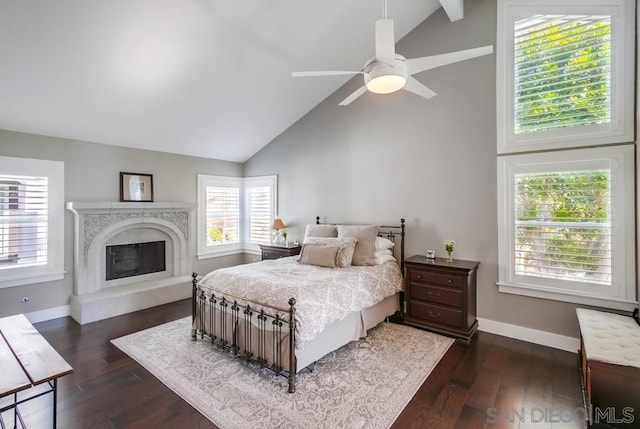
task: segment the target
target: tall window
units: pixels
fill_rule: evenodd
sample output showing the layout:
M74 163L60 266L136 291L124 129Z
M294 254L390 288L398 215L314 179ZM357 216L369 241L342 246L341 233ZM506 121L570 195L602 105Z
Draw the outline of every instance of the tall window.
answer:
M592 144L633 141L634 2L623 0L572 0L558 5L554 2L540 1L500 0L498 14L497 83L499 152L513 152L564 147L578 147Z
M271 176L244 178L204 175L198 175L199 214L198 225L198 257L204 258L257 250L260 243L269 243L270 237L270 227L276 211L277 181L276 176Z
M231 184L221 184L217 186L214 184L206 187L206 230L207 246L212 246L228 244L240 243L240 186Z
M543 153L505 156L498 158L498 184L501 196L499 203L499 284L501 291L602 306L625 308L635 300L634 228L633 145Z
M498 0L497 84L499 259L499 291L612 308L631 309L635 300L634 122L634 46L635 2L624 0L570 0L559 2L544 0Z
M275 212L275 177L267 178L248 178L244 179L245 188L246 228L247 228L246 235L249 243L254 243L269 244L271 237L271 227Z
M63 253L64 171L63 162L36 160L21 158L0 157L0 287L6 287L59 279L63 278Z

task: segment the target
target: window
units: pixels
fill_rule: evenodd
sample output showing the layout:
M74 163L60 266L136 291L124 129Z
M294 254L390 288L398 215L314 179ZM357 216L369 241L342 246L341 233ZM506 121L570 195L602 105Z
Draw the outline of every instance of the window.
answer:
M505 153L626 142L633 140L634 2L623 0L577 0L562 2L561 6L554 1L500 0L498 10L497 82L498 152Z
M248 243L257 244L266 244L270 243L272 230L271 229L272 222L275 216L275 176L265 178L258 177L244 179L245 189L246 226L247 230L245 235Z
M249 178L244 178L204 175L198 175L199 218L198 223L198 257L203 258L219 256L237 253L245 251L258 251L258 243L270 243L271 223L275 215L277 184L276 176L269 176Z
M633 145L572 150L556 152L503 156L498 159L498 188L502 197L499 203L499 283L500 291L624 309L631 308L635 299L634 234L628 231L634 231L634 158Z
M64 275L63 245L64 235L64 166L62 162L20 158L0 157L0 287L6 287L62 279Z

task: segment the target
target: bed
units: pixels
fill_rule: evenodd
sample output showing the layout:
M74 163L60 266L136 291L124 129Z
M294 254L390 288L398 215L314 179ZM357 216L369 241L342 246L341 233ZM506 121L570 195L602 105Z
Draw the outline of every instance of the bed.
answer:
M194 272L192 286L192 339L207 339L216 345L243 359L258 362L261 366L288 378L289 393L295 392L295 378L297 373L308 367L325 355L352 341L365 337L368 330L400 310L400 295L403 289L404 244L405 229L403 218L397 226L365 226L322 224L317 216L315 226L308 225L301 255L259 262L216 270L201 278ZM341 237L327 236L333 226L340 231ZM372 229L375 229L374 243L371 242ZM372 246L374 250L373 260L369 258Z

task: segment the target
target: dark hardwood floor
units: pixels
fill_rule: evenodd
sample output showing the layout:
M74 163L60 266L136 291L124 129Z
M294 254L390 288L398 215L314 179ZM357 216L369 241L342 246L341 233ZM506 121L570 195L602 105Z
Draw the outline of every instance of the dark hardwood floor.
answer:
M428 428L584 428L577 355L507 338L481 332L470 345L458 341L453 345L393 425L393 429ZM60 428L212 428L216 427L138 364L110 343L111 339L190 315L190 300L174 303L81 326L68 317L40 323L34 325L74 368L75 373L61 379L59 385L58 420ZM29 428L51 427L50 395L21 406ZM5 412L5 421L11 423L9 414Z

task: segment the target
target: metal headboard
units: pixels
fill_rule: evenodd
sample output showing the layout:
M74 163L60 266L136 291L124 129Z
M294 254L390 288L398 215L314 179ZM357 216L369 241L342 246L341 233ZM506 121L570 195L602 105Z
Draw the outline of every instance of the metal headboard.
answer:
M379 227L378 236L386 238L396 243L396 237L399 236L400 238L400 263L399 263L402 274L404 275L405 247L405 219L401 217L400 221L400 225L380 225ZM339 224L344 225L348 225L348 223L343 223L335 222L327 223L325 222L324 224L337 225ZM316 216L316 224L322 224L324 223L320 222L320 216Z

